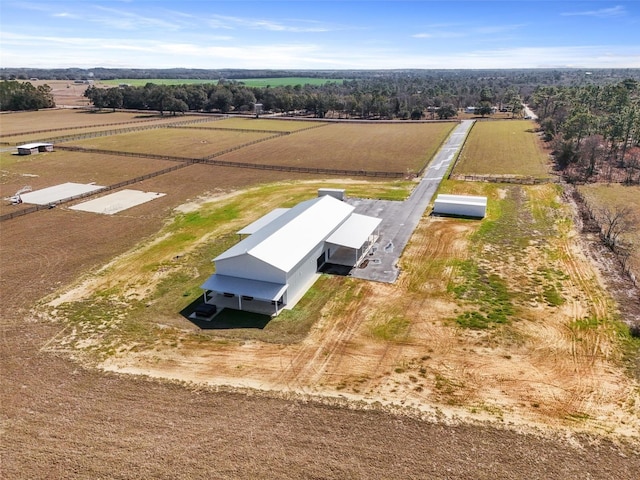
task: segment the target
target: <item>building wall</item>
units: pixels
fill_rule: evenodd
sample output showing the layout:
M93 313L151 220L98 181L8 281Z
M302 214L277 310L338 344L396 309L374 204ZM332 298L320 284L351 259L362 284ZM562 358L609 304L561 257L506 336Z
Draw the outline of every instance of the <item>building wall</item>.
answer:
M483 218L486 214L486 207L483 205L473 205L450 202L440 202L436 200L434 203L434 207L433 212L437 214L466 216Z
M216 273L229 276L252 279L282 284L286 283L286 274L282 271L248 254L215 261L216 269Z
M325 246L325 242L322 243L316 246L308 255L291 270L287 276L286 281L289 285L285 301L286 302L287 298L292 298L296 296L309 285L310 282L317 272L317 258L321 256L327 249Z

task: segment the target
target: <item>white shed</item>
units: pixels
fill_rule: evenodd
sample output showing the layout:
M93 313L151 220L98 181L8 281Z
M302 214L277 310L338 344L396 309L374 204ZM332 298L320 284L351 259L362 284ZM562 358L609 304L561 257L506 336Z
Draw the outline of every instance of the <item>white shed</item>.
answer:
M447 194L439 194L436 198L433 209L434 214L482 218L486 217L487 197L479 196L449 195Z
M214 259L216 271L202 286L205 291L205 303L216 303L216 296L222 296L226 300L235 299L234 309L263 311L265 302L271 305L276 314L280 308L301 297L315 280L318 271L338 247L354 249L354 265L372 243L373 234L381 219L354 214L354 207L329 196L322 196L301 203L290 209L276 209L239 232L250 235Z
M53 144L49 143L30 143L17 146L18 154L25 155L36 154L40 152L49 152L53 151Z

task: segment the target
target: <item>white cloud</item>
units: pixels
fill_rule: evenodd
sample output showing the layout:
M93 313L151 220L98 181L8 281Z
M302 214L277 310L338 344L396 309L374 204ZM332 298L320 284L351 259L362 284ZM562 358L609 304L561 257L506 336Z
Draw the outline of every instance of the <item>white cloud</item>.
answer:
M618 5L618 6L596 10L581 11L571 12L567 12L560 14L563 16L585 16L603 18L616 17L625 16L627 12L624 6Z
M61 68L66 67L92 68L98 66L144 68L220 68L331 69L472 68L549 68L572 67L595 68L640 68L640 45L615 46L533 47L490 49L473 49L458 51L421 50L417 52L371 45L367 47L345 44L330 46L310 42L292 43L261 43L256 40L244 44L227 42L228 37L210 37L203 41L194 42L183 39L177 41L123 38L106 38L35 36L1 31L0 42L3 46L3 67Z
M304 20L287 20L287 23L280 21L276 21L264 19L256 19L240 17L214 15L209 17L207 21L210 27L224 29L247 28L254 29L281 32L309 33L326 32L333 30L330 27L319 22Z

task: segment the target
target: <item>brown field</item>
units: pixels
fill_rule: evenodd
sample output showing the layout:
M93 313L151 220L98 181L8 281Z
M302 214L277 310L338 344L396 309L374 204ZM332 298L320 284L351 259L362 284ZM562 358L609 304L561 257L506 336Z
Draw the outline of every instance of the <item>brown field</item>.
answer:
M185 128L172 128L170 129L156 129L96 138L66 142L63 144L91 148L140 153L149 153L163 155L189 157L202 157L212 155L218 152L247 143L269 137L270 133L237 131L206 130Z
M154 113L145 114L105 110L101 111L70 109L53 109L36 111L4 113L0 114L0 129L2 141L14 140L18 134L29 134L31 139L34 135L28 132L36 132L44 130L50 130L50 132L39 133L35 134L36 137L68 134L77 131L93 131L95 127L103 127L95 130L104 130L105 125L113 129L125 126L132 126L144 124L174 122L185 119L184 117L160 116ZM23 138L27 135L22 135L16 138Z
M231 117L226 119L216 121L209 123L202 123L194 125L194 127L201 128L227 128L247 130L262 130L284 132L293 132L315 126L323 125L323 122L286 120L277 120L261 118L251 118Z
M631 251L631 256L629 262L630 269L637 279L640 279L640 187L636 186L625 186L618 184L593 184L589 185L583 185L578 188L589 204L596 213L602 208L612 209L630 207L630 219L633 223L626 233L621 236L622 240L630 242L635 246Z
M539 178L548 176L550 160L544 149L543 143L534 129L536 124L529 120L508 120L503 121L484 121L476 122L464 146L454 170L454 175L508 175L527 176Z
M166 192L166 196L112 216L70 211L63 206L14 219L0 225L0 326L2 333L0 380L2 477L38 479L79 478L423 478L444 479L549 478L631 479L640 468L638 387L625 372L609 313L613 307L588 259L581 253L568 206L558 201L559 189L553 186L522 187L448 182L442 191L489 195L492 206L487 223L425 217L402 258L403 275L397 285L380 285L347 278L322 277L326 302L303 340L285 344L259 340L283 326L269 325L262 333L199 331L176 312L197 296L199 279L211 272L210 254L225 238L217 237L274 206L290 204L302 195L313 195L318 186L351 186L351 180L323 182L308 175L193 165L134 185L142 190ZM507 291L518 313L512 323L480 331L457 328L453 317L476 306L455 299L450 288L461 283L461 269L469 262L517 283ZM551 284L564 301L558 306L543 300ZM144 164L126 162L121 175L131 177ZM67 302L51 310L45 303L65 292ZM6 168L13 175L29 171L17 161ZM82 297L90 301L79 316L73 310ZM292 140L334 125L287 136ZM176 230L175 219L195 222ZM593 313L601 323L579 322ZM362 181L352 184L355 192L367 187ZM514 220L513 212L523 212L523 221Z
M427 163L456 124L452 123L433 123L403 124L330 124L326 126L271 140L267 142L223 155L221 159L230 161L293 166L311 166L315 167L370 171L417 172Z

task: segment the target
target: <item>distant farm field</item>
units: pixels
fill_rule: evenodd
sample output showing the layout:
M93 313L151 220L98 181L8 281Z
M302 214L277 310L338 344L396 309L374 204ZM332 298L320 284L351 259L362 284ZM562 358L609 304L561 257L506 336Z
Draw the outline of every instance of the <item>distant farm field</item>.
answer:
M158 122L175 122L177 118L168 116L162 117L154 113L144 114L129 112L113 112L109 110L98 111L92 110L63 109L46 110L0 114L0 134L3 141L8 137L26 133L46 131L50 132L76 128L88 129L94 126L115 126L129 123ZM52 135L47 133L40 133L39 135Z
M209 122L194 124L193 128L228 128L244 130L261 130L279 132L292 132L315 126L325 125L321 122L288 120L280 120L260 118L230 117L223 120L217 120Z
M598 215L598 211L604 208L614 211L617 209L629 208L628 220L632 220L633 225L622 235L622 239L633 243L634 247L631 253L630 267L635 276L640 279L640 187L636 186L625 186L618 184L602 185L604 184L591 184L578 187L578 189L594 212Z
M312 85L323 85L329 82L341 82L342 80L338 79L334 79L307 77L284 77L280 78L256 78L236 79L228 80L241 83L251 87L263 87L270 86L275 87L279 86ZM111 80L102 80L98 82L108 86L117 86L123 84L134 86L143 86L149 83L160 85L179 85L202 84L218 84L219 80L215 79L113 79Z
M269 133L259 132L212 130L185 128L162 128L135 132L104 137L100 137L68 142L64 144L89 148L138 153L150 153L160 155L191 157L202 157L210 155L247 143L269 137Z
M223 155L221 159L230 161L292 166L304 166L369 171L417 172L429 161L457 123L444 123L360 124L329 124L325 126L273 139L267 142L251 146Z
M243 83L248 86L253 87L265 87L269 86L274 87L285 86L308 85L323 85L330 82L336 82L340 83L344 80L340 79L319 78L311 77L282 77L278 78L258 78L236 79L235 81Z
M509 175L526 176L539 178L548 176L549 156L544 150L541 140L534 130L534 123L527 120L506 120L502 121L482 121L476 122L463 148L453 173L457 175Z

